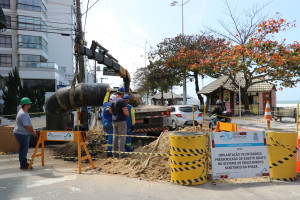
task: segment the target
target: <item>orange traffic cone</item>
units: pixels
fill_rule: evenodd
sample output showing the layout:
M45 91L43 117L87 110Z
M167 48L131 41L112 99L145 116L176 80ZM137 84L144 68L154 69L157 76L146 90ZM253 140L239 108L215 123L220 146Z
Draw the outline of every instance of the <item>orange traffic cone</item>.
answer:
M269 101L267 101L266 104L265 112L264 117L265 121L266 119L267 121L268 128L270 128L270 122L272 119L272 117L270 105Z

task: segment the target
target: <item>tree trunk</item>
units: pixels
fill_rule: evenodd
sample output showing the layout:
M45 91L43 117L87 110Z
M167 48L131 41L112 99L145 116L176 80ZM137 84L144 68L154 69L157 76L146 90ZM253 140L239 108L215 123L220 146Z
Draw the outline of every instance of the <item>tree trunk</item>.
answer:
M241 95L242 103L244 104L245 114L250 114L251 112L250 113L249 101L247 93L247 89L249 88L242 88L241 86Z
M199 76L198 70L194 70L193 73L194 71L194 76L193 74L195 81L195 87L196 93L202 107L204 104L204 100L201 94L198 94L199 90L200 90L199 87L199 83L198 74Z
M175 104L174 103L173 90L173 86L171 86L171 97L172 95L171 105Z
M161 91L161 103L162 107L164 104L163 99L164 101L163 90L161 90Z

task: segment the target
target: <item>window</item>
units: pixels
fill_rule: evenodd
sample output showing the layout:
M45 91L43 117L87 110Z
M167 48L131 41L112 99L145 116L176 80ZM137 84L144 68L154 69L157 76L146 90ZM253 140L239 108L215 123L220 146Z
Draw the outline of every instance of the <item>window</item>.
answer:
M18 9L22 9L34 11L41 12L46 16L46 13L47 11L45 6L41 0L17 0L17 7Z
M11 27L11 16L9 16L5 15L6 23L8 29L12 28Z
M23 54L19 54L19 67L22 68L51 68L58 69L57 65L55 63L49 62L44 62L44 61L40 55L35 55Z
M41 59L39 55L28 55L20 54L19 57L19 67L22 68L35 68L40 67L40 65Z
M179 107L179 111L184 112L192 112L193 108L192 110L192 106L187 106L183 107ZM194 111L197 111L195 108Z
M38 55L28 55L22 54L19 56L19 60L22 61L29 61L40 62L40 56Z
M47 51L47 43L42 37L36 36L23 35L19 35L18 38L18 46L22 48L28 48L43 49L46 53Z
M171 112L175 112L176 111L175 107L171 107Z
M8 8L9 10L10 6L10 0L0 0L0 6L3 8Z
M12 39L11 35L6 35L0 34L0 47L4 47L11 48L12 46Z
M30 29L37 30L47 31L46 25L44 21L40 18L36 17L22 16L18 16L18 28Z
M47 79L49 80L41 79L23 79L23 84L28 86L29 87L34 90L43 89L45 89L46 92L55 92L55 80L53 79Z
M12 67L12 55L10 54L0 54L0 67Z

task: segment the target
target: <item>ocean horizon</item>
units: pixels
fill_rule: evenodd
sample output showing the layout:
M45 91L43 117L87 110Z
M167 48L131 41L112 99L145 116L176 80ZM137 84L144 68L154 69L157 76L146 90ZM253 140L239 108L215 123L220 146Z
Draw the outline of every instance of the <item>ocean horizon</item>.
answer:
M277 100L276 103L279 104L295 104L300 103L300 100L287 100L283 101Z
M300 100L290 100L288 101L276 101L276 107L297 107L298 102L300 105Z

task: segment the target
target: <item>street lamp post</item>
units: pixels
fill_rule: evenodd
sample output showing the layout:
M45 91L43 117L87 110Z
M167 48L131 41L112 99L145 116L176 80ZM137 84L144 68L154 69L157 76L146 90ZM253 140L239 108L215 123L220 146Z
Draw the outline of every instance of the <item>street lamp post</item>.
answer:
M185 1L187 2L183 2L183 0L181 0L181 4L176 1L171 2L170 6L181 6L182 14L182 37L184 34L184 12L183 8L185 4L186 5L190 0ZM187 95L186 82L187 84L186 79L186 70L184 70L183 88L183 104L186 105L187 103Z
M145 47L144 45L145 49L144 48L145 52L145 56L144 54L145 60L145 69L147 66L146 62L147 60L147 56L146 45L147 43L150 47L150 52L151 50L151 46L149 42L148 43L146 39L145 42Z
M241 119L241 110L242 112L241 107L241 85L240 87L242 79L243 78L239 79L238 86L239 84L239 116Z

